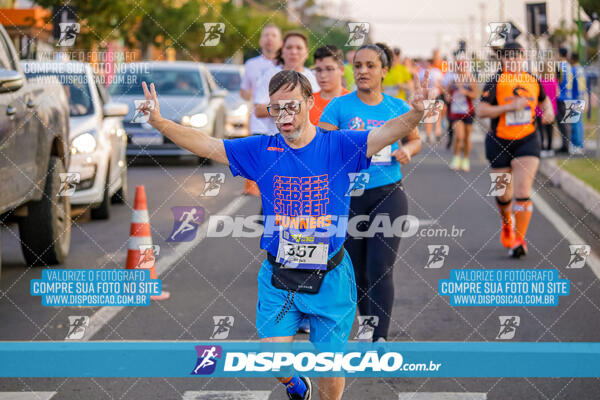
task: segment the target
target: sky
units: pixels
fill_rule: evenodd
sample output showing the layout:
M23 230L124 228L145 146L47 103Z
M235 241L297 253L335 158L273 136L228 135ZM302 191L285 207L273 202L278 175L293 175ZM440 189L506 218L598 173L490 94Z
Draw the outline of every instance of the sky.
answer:
M371 36L377 41L384 41L390 45L400 47L407 56L430 56L434 48L439 48L443 54L450 54L455 48L460 38L468 39L475 48L480 47L482 35L487 40L488 34L485 30L489 22L513 21L521 30L525 31L525 3L538 3L543 1L506 0L333 0L319 0L321 4L328 3L334 18L338 15L359 22L370 22ZM548 21L551 27L557 25L559 20L565 15L570 19L573 0L547 0ZM484 5L483 16L483 25L481 5Z

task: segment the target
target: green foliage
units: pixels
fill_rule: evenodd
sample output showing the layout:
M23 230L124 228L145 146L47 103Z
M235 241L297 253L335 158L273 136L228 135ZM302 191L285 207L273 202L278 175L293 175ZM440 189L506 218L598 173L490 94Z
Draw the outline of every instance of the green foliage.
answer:
M597 0L579 0L580 5L587 15L591 17L594 12L600 17L600 2Z
M296 10L303 22L301 24L290 22L282 5L278 0L256 1L244 1L241 7L235 6L231 0L70 0L69 5L75 10L81 30L75 45L77 49L88 49L94 45L103 47L111 40L122 40L128 47L141 49L143 58L147 56L146 51L150 44L163 51L171 47L176 51L178 59L205 61L222 61L231 57L240 50L245 58L256 55L260 51L258 43L262 28L268 23L276 24L284 33L291 29L304 31L309 38L310 57L308 64L312 64L312 55L315 49L324 44L333 44L343 49L348 35L345 22L331 20L315 14L315 0L307 0ZM225 24L225 32L217 46L212 47L200 46L205 33L204 26L205 22L221 22ZM35 0L39 5L48 8L65 4L63 0Z

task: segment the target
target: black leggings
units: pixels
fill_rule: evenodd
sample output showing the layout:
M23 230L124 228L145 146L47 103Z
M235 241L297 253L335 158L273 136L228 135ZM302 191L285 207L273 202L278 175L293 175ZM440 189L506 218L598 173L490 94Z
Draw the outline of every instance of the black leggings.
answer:
M540 117L536 117L537 128L539 133L541 146L541 150L552 150L553 128L553 123L547 124L543 124Z
M353 264L356 278L359 311L360 315L375 315L379 317L379 321L373 335L373 340L383 337L387 339L394 299L393 269L400 241L398 236L385 237L383 233L376 233L372 238L355 238L348 235L345 243L345 247L349 254ZM369 215L369 221L359 223L357 227L359 231L366 231L377 214L388 214L392 225L396 218L407 214L408 209L407 198L401 181L392 184L365 190L361 196L352 197L349 216L351 218L357 215Z

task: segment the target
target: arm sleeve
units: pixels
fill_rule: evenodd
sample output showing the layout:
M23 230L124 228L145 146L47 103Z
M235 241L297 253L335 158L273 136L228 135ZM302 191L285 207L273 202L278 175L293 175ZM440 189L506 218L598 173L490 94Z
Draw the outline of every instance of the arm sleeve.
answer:
M323 122L331 124L340 128L340 124L341 124L339 116L339 98L335 97L327 104L321 115L319 122Z
M369 167L372 159L367 157L367 140L370 131L340 130L336 131L330 131L329 134L337 136L337 138L342 164L341 169L345 170L348 172L358 172Z
M487 103L494 105L498 104L497 103L496 92L496 77L492 77L484 86L480 100Z
M231 172L233 176L242 176L248 179L254 180L258 176L259 166L259 158L260 150L262 147L261 142L264 136L256 135L238 139L227 139L223 141Z

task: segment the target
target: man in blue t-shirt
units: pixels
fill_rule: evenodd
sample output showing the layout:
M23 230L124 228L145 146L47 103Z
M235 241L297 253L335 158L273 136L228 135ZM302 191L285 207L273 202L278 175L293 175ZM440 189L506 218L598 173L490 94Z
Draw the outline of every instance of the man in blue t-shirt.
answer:
M385 147L407 136L418 124L423 114L423 100L427 100L427 79L415 89L411 110L377 128L359 133L343 130L327 132L315 127L309 122L309 111L314 102L310 83L303 75L291 70L278 72L271 80L269 86L270 104L267 111L276 121L279 134L272 136L257 136L233 140L215 139L193 128L185 127L161 117L154 85L142 84L146 98L154 102L153 109L145 105L139 110L149 116L149 123L176 144L200 156L228 164L234 176L239 175L257 182L260 189L265 218L261 247L267 251L267 258L263 263L258 277L257 328L261 340L271 342L291 342L302 317L307 316L310 321L310 340L317 345L343 346L348 340L356 308L356 288L351 260L343 249L349 205L348 189L349 173L356 173L370 166L370 157ZM310 380L295 373L290 377L276 378L286 386L286 393L290 399L310 399L312 390ZM340 399L344 388L344 377L322 377L319 386L320 398Z

